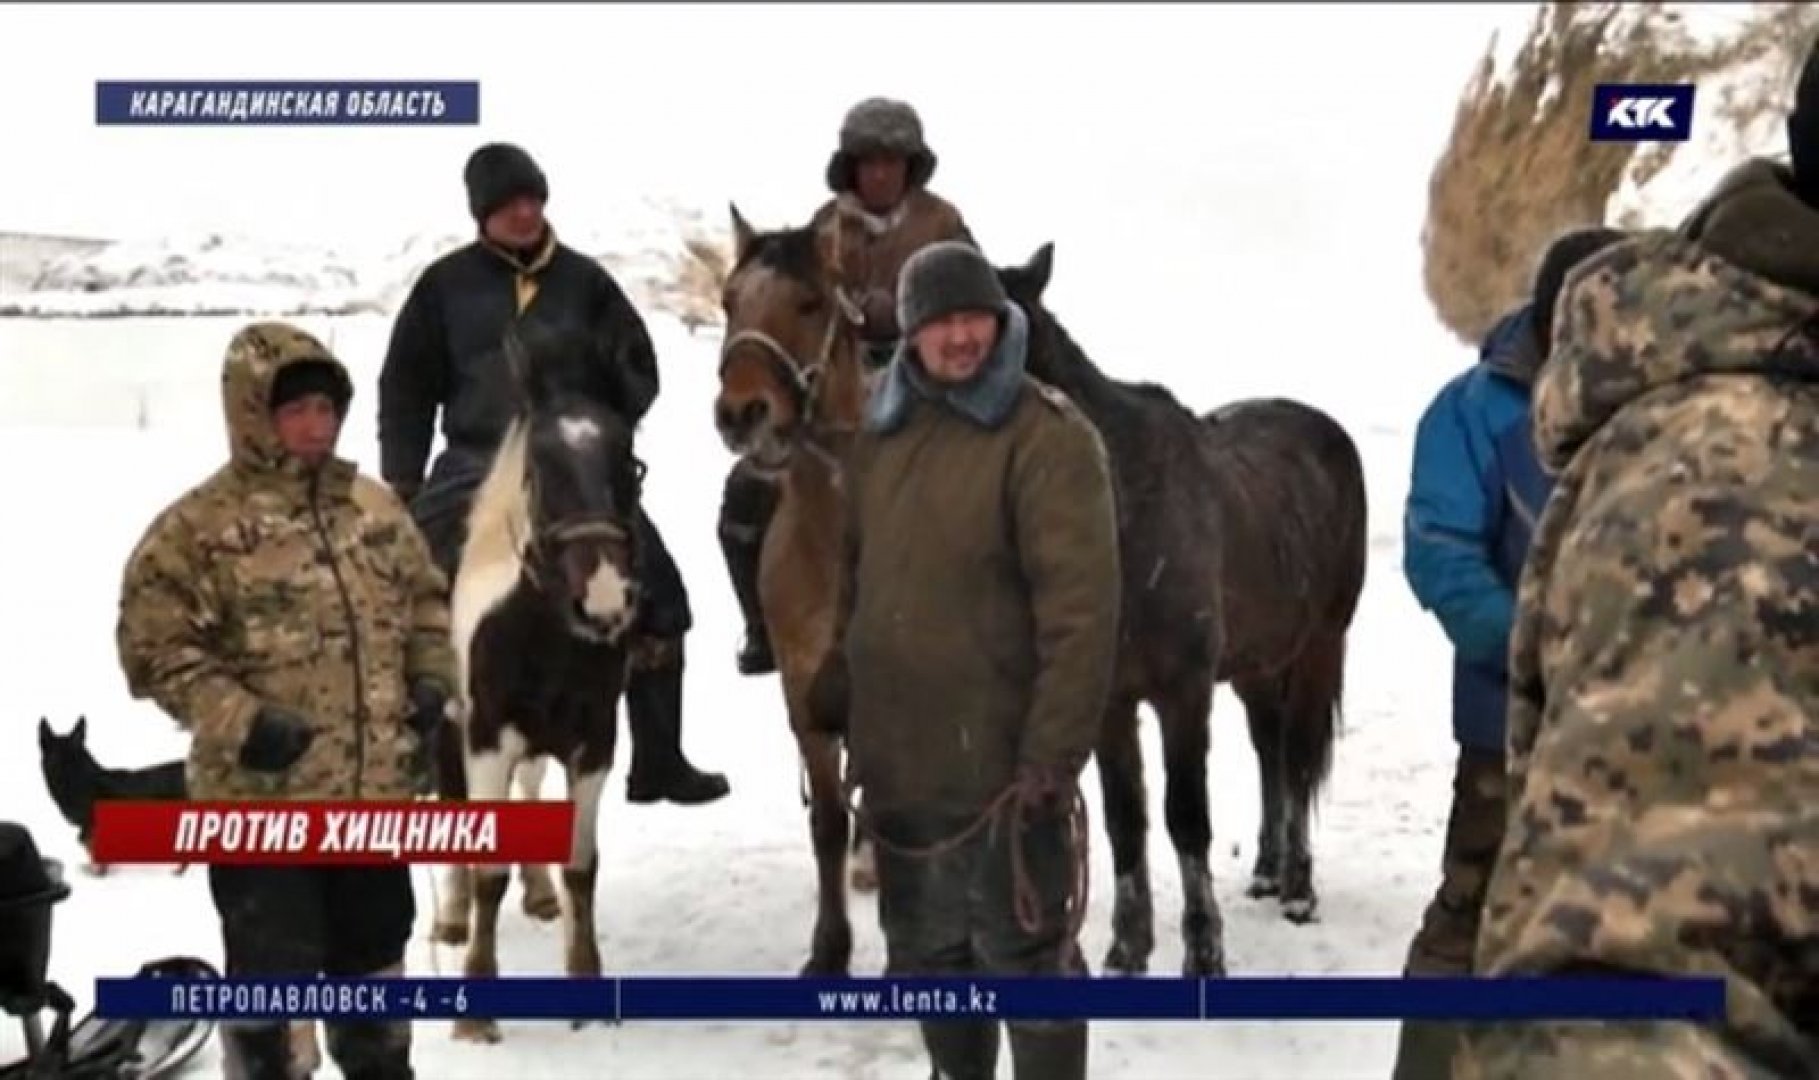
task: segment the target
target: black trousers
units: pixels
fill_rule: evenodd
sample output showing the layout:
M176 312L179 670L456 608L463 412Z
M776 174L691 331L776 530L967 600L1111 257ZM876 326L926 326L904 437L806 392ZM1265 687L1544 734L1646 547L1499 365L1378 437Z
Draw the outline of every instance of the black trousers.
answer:
M210 891L222 923L227 976L371 976L400 973L416 914L409 866L351 867L211 866ZM325 1024L328 1053L348 1080L415 1080L410 1060L411 1030L408 1021L344 1021ZM288 1080L295 1065L286 1025L267 1021L224 1023L221 1028L226 1075L237 1080Z
M935 858L909 858L880 843L877 854L879 920L886 940L889 976L1086 976L1085 961L1066 924L1066 903L1072 868L1070 844L1062 818L1053 816L1032 820L1019 837L1007 818ZM1088 1025L1083 1021L1018 1021L1006 1023L1016 1080L1080 1080L1086 1076ZM920 1026L930 1061L945 1079L986 1080L994 1076L999 1050L999 1021L985 1018L921 1022ZM968 819L890 813L876 819L877 830L892 844L921 848L962 831ZM1015 914L1011 844L1021 844L1031 882L1039 898L1040 927L1032 931L1021 925Z
M302 975L359 976L381 971L403 962L417 912L408 866L342 867L232 866L210 866L210 891L222 922L227 976L272 976Z

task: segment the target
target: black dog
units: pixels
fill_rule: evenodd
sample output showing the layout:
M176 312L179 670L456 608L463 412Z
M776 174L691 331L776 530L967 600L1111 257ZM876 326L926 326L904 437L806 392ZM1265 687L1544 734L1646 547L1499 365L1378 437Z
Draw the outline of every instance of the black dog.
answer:
M38 730L43 774L47 789L65 820L78 830L79 840L87 850L91 840L95 806L98 801L117 799L152 800L183 800L186 796L184 761L175 761L138 769L111 769L99 764L86 747L86 716L79 718L68 736L54 733L45 718L41 718ZM104 874L107 868L93 862L91 851L89 872Z

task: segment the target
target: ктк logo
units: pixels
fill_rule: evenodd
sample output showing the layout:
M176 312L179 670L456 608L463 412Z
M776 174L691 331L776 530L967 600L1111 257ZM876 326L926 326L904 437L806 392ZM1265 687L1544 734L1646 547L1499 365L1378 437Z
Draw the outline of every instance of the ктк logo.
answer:
M1685 141L1690 137L1695 89L1692 84L1598 84L1593 91L1590 136L1593 141L1649 142L1656 141L1676 142Z

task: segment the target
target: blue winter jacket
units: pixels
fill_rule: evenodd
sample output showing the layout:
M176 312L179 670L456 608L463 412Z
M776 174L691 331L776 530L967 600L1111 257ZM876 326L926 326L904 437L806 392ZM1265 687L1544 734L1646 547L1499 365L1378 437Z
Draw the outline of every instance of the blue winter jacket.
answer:
M1448 381L1427 409L1418 426L1404 528L1404 571L1420 605L1435 614L1455 649L1452 710L1455 739L1465 748L1504 751L1509 638L1514 615L1515 593L1536 520L1553 486L1534 455L1529 420L1530 389L1541 360L1527 305L1504 316L1485 338L1478 364Z

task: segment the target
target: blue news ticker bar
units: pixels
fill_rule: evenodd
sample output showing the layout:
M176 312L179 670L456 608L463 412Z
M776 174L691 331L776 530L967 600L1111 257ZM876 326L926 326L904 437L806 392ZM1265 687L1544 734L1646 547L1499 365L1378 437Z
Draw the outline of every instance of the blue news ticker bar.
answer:
M1611 1021L1653 1019L1700 1021L1724 1018L1725 988L1721 979L1359 978L1094 979L733 977L301 979L291 978L176 979L135 977L97 979L96 1011L101 1017L122 1019L290 1017L429 1020L454 1018L702 1021L717 1020L897 1020L953 1018L1228 1021L1292 1020Z
M98 80L95 84L96 124L111 126L369 126L472 125L479 123L480 89L479 81L399 80Z

